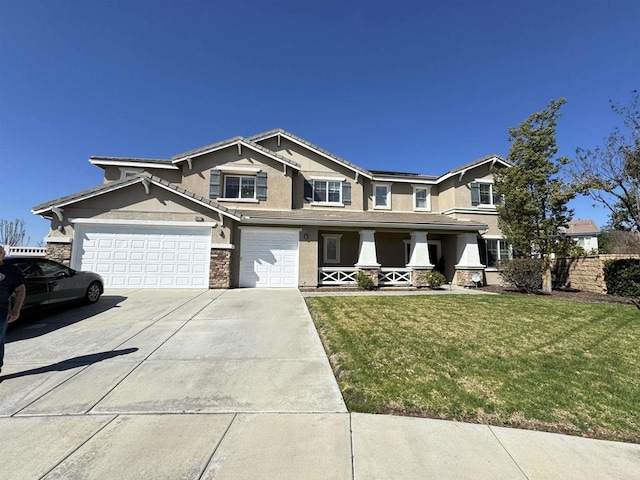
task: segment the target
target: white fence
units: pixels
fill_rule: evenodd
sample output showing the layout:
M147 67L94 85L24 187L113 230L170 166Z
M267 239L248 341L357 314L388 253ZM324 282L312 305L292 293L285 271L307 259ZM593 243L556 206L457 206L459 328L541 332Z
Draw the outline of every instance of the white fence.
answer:
M4 249L7 255L18 256L31 256L44 257L46 254L46 247L31 247L17 246L3 245Z
M356 276L358 269L354 267L321 267L318 269L319 275L319 285L356 285ZM379 272L378 283L381 286L389 285L390 286L407 286L412 284L412 270L409 268L381 268Z

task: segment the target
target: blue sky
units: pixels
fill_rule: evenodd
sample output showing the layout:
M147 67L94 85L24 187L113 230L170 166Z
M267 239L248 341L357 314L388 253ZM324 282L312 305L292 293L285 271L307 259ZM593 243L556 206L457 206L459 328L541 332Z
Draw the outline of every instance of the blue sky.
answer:
M557 131L560 154L573 156L576 148L600 145L620 119L610 111L609 100L626 103L632 90L640 87L640 1L511 1L276 1L0 0L0 162L2 177L0 219L24 219L33 245L48 232L48 222L30 213L34 205L101 184L103 171L87 162L91 155L163 158L237 135L247 136L280 126L364 168L395 170L437 175L491 153L508 154L508 129L545 107L552 98L567 97ZM608 215L585 198L573 202L577 218L592 218L601 226Z

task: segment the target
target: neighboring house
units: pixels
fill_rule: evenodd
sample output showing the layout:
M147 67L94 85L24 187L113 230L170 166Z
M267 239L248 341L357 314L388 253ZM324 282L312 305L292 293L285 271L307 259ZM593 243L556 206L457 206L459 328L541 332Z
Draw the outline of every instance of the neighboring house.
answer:
M591 219L584 220L580 219L568 222L568 227L564 230L564 234L575 241L577 246L582 247L586 253L598 251L598 235L600 234L600 230Z
M378 285L425 285L425 272L438 268L454 284L469 285L472 274L481 273L487 283L498 283L495 263L509 253L497 223L491 166L510 166L509 162L496 155L487 156L439 176L364 169L286 131L277 129L246 138L237 137L176 155L166 160L131 158L90 157L90 163L104 169L104 184L35 206L32 212L51 220L51 232L46 239L48 256L70 264L73 268L91 270L103 274L107 287L201 288L254 287L310 287L353 283L358 269L372 276Z

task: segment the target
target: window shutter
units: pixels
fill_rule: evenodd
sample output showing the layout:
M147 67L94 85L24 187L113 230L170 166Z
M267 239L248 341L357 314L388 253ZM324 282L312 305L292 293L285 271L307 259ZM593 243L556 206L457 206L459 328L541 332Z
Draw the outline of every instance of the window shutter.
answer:
M342 181L342 203L346 205L350 205L351 203L351 185L348 181L344 181L343 183Z
M220 170L212 169L210 172L210 187L209 198L212 199L218 198L220 195L220 188L221 174Z
M258 200L267 200L267 173L262 171L257 173L256 184L256 196Z
M304 179L304 201L307 202L311 202L313 197L313 189L312 185L308 180Z
M492 197L493 205L498 205L501 201L501 196L496 190L495 186L496 185L492 186L492 191L493 199Z
M471 201L473 206L479 205L480 203L480 188L478 183L471 183L470 188L471 186Z

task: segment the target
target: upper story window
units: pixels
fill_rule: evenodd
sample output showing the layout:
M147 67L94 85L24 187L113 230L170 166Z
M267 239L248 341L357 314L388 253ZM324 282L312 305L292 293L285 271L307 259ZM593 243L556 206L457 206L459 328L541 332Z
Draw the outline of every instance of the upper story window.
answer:
M141 173L142 173L143 169L127 169L121 168L120 171L121 179L125 179L130 178L136 176Z
M224 199L256 199L256 178L254 177L245 176L225 175L224 180Z
M495 205L499 203L500 197L497 193L493 184L488 182L475 182L471 184L472 206L483 205Z
M267 176L266 172L259 171L254 174L238 174L234 172L227 172L216 169L212 169L210 173L210 185L209 198L213 199L235 201L258 201L267 199Z
M391 209L391 190L390 185L386 184L373 184L374 209Z
M414 210L419 211L431 211L430 192L430 187L426 186L413 186L413 200Z
M351 184L347 181L343 180L321 179L311 179L310 181L304 180L304 194L305 200L313 204L322 205L339 206L351 204Z

